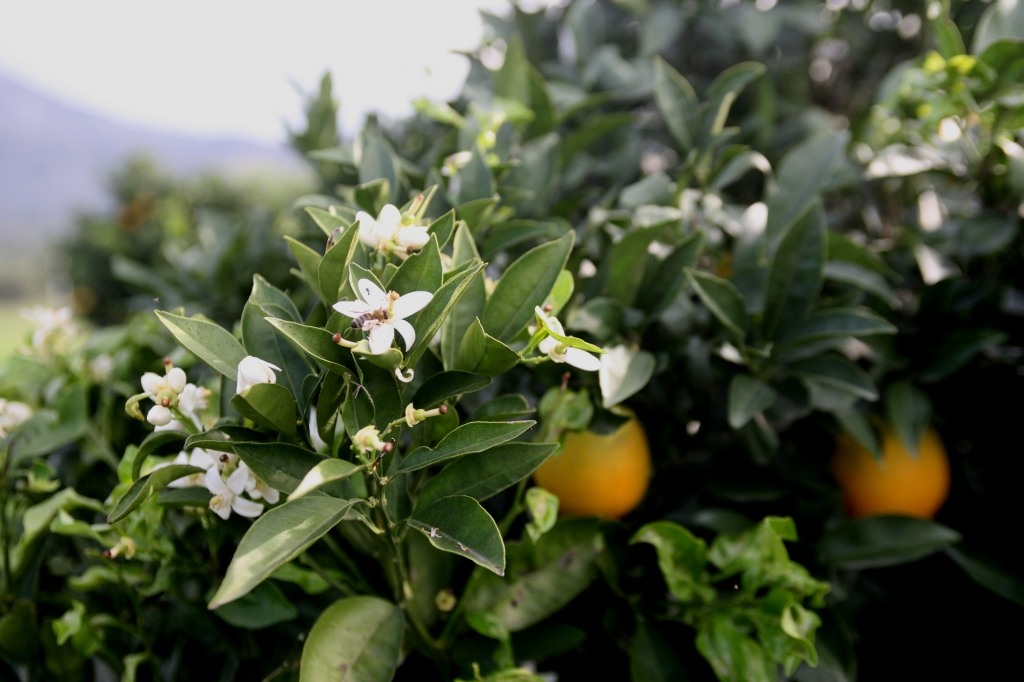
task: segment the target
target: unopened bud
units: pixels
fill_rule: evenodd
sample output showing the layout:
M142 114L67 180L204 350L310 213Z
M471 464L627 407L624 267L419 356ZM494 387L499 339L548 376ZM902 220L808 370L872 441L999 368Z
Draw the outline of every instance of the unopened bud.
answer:
M332 337L332 342L336 344L340 343L342 336L340 333L335 333Z
M394 449L394 445L393 442L386 442L381 450L385 453L389 453Z

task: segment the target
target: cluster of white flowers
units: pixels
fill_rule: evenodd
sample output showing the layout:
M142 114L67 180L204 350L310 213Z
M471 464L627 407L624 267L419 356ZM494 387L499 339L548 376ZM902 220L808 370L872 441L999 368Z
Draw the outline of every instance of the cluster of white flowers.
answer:
M24 403L0 398L0 438L6 437L8 431L18 426L31 418L33 412L30 406Z
M33 347L37 352L44 353L52 351L61 352L66 349L77 333L77 329L73 321L73 313L71 307L53 308L40 306L20 310L21 316L34 324L36 328L33 334L32 341Z
M187 378L183 370L173 367L170 360L165 360L165 375L161 376L152 372L145 373L140 380L144 392L141 397L149 398L155 403L146 416L146 420L160 430L183 430L177 416L188 417L198 429L203 428L197 414L208 407L211 390L187 382Z
M182 488L187 487L204 487L213 495L209 504L210 509L226 521L233 512L248 518L258 517L265 507L253 500L264 500L269 504L276 504L280 498L279 491L269 486L255 475L248 466L233 454L224 454L217 457L200 448L194 448L190 454L182 452L170 463L156 465L155 470L172 464L189 465L203 469L204 473L195 473L173 481L168 487ZM244 492L250 499L243 497Z
M396 330L404 339L407 352L413 345L417 336L413 326L405 319L423 309L433 298L433 294L425 291L417 291L402 295L392 292L386 293L373 282L367 279L360 279L358 284L360 300L350 301L339 301L333 306L336 311L354 319L352 325L368 333L369 351L374 354L382 354L392 347Z
M238 364L236 380L236 393L240 393L257 384L276 384L276 375L274 370L281 371L279 367L254 356L247 356Z
M393 204L385 205L376 219L362 210L356 214L356 219L359 223L359 238L368 247L387 253L394 253L404 258L410 254L423 248L429 240L429 235L425 226L416 224L417 220L411 211L403 214Z

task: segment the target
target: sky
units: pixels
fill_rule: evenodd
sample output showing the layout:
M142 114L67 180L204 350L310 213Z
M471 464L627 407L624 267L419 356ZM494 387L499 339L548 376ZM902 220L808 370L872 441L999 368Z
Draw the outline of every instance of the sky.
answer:
M484 33L478 9L501 13L508 9L508 0L281 0L271 1L205 0L5 0L0 3L0 71L63 102L123 121L161 130L204 137L228 136L279 144L284 138L284 121L299 125L303 119L301 98L294 85L307 92L315 89L324 70L330 68L341 105L342 128L347 135L357 130L368 110L396 117L411 112L410 100L422 96L445 100L456 95L469 66L454 50L472 50Z

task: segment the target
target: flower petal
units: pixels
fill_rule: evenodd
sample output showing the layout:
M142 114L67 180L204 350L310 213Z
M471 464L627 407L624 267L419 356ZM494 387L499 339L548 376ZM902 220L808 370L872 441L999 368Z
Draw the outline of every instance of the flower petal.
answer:
M400 333L404 341L407 353L412 347L415 342L416 334L412 325L403 319L395 319L392 323L396 331Z
M359 288L359 293L363 300L373 308L383 308L387 306L384 303L386 295L375 283L368 279L360 279L357 284Z
M401 296L393 303L391 319L404 319L418 312L431 302L434 294L424 291L415 291Z
M231 509L239 515L249 518L254 518L260 516L264 508L261 504L240 497L236 497L232 500Z
M382 209L378 217L378 222L383 226L393 231L396 229L401 221L401 213L397 207L391 204L387 204Z
M262 492L263 499L269 504L275 504L279 501L280 497L280 492L277 490L268 486Z
M391 346L394 340L394 327L389 324L384 324L376 327L369 332L369 342L370 352L375 355L381 354L387 351Z
M246 464L243 461L239 466L228 478L226 484L227 488L236 495L240 495L244 491L250 476L250 472Z
M219 516L224 520L228 520L231 514L231 504L227 498L215 497L210 500L210 509L214 511Z
M216 465L216 461L211 455L201 448L195 448L188 459L188 464L208 470Z
M215 495L226 493L231 494L231 492L225 484L220 475L220 473L217 467L213 467L207 471L205 477L205 484L208 490Z
M141 384L144 391L151 397L157 394L167 385L164 378L152 372L145 372L141 379Z
M346 316L354 318L359 316L374 309L364 301L356 300L354 301L339 301L333 305L334 310Z
M564 356L565 362L580 369L587 371L598 371L600 368L600 360L594 355L580 349L569 347L566 351Z

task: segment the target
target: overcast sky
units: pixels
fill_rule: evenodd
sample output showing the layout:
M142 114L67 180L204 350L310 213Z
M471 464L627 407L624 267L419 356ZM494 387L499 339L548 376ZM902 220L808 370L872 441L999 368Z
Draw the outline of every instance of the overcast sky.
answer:
M306 92L315 87L324 69L331 69L342 105L342 124L348 135L358 128L366 111L374 110L395 116L410 113L409 100L421 96L445 99L456 94L468 68L465 60L451 51L472 49L483 34L478 9L504 13L508 0L279 0L262 2L231 0L3 0L0 4L0 71L64 102L146 127L204 136L234 136L276 143L283 140L283 121L301 123L301 100L292 83L297 82Z

